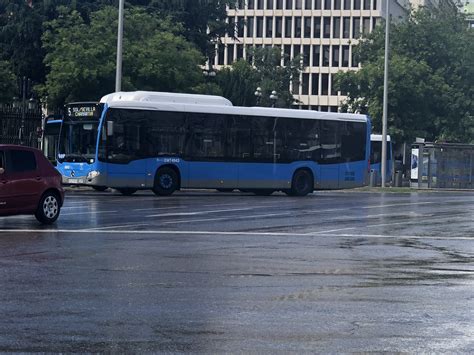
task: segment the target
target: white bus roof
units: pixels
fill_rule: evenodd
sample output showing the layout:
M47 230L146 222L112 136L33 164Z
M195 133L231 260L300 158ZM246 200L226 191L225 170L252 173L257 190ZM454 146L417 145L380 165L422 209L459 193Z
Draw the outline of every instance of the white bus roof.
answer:
M382 135L380 134L371 134L371 141L382 141ZM391 141L390 135L387 135L387 141Z
M118 92L106 95L99 101L102 103L107 103L110 107L110 103L119 101L157 103L172 103L210 105L215 105L232 106L232 103L227 99L223 97L210 95L201 95L176 93L141 91L136 91L134 92Z
M188 112L218 114L227 114L257 116L264 116L288 118L336 120L348 121L367 122L368 119L366 115L346 113L323 112L308 110L256 107L246 107L232 106L229 100L218 96L167 93L149 92L120 92L107 95L101 99L101 103L105 103L111 108L134 109ZM226 102L230 104L222 104Z

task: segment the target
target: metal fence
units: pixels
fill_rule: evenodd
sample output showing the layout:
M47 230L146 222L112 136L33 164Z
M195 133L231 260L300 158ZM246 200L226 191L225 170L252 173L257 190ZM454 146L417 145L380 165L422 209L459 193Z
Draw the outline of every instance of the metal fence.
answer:
M21 139L22 118L23 116L21 108L3 105L5 106L0 107L0 144L21 144L23 140L23 145L29 146L37 148L40 146L42 123L42 113L40 108L31 109L29 108L25 108L24 117L24 124L23 139Z
M474 189L474 145L466 144L430 143L418 143L412 146L412 164L411 185L415 187L424 188L440 188L463 189Z

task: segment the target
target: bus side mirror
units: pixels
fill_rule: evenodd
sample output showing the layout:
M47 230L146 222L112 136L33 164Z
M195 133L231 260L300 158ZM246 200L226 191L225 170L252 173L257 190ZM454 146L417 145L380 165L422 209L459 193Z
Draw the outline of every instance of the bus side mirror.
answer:
M4 168L0 168L0 175L4 174L5 170Z
M107 136L113 136L113 134L114 122L112 121L107 121Z

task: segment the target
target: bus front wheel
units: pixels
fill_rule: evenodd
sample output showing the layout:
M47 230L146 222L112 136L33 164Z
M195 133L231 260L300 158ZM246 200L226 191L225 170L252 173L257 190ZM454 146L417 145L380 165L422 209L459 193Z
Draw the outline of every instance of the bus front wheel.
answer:
M313 191L313 177L311 173L307 170L297 170L293 176L291 188L288 193L293 196L304 196Z
M173 169L169 167L163 167L158 170L155 177L153 189L152 189L155 194L159 196L167 196L171 194L178 189L179 183L178 176L177 172Z

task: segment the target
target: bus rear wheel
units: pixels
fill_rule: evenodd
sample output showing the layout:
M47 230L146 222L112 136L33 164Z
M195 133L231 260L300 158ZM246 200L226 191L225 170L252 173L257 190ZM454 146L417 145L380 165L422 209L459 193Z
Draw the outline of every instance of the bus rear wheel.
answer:
M161 196L167 196L171 194L178 189L179 185L178 175L176 171L169 167L163 167L158 170L155 176L154 185L152 190L156 195Z
M307 170L297 170L293 176L291 188L289 191L289 195L296 196L304 196L313 191L313 178L311 173Z
M122 195L129 196L133 194L137 191L137 189L131 188L117 188L116 190L122 194Z

